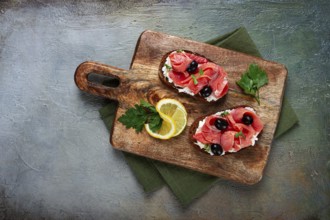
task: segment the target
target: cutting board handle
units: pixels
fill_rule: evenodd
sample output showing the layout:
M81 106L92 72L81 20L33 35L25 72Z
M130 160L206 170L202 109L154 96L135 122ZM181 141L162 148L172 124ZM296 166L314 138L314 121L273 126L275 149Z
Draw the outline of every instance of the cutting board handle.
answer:
M74 75L75 82L79 89L86 92L96 95L119 101L126 97L127 97L127 92L130 82L126 75L129 71L115 67L91 61L87 61L80 64L77 68L75 72L75 77ZM93 73L94 74L106 76L108 78L112 80L117 80L116 86L108 86L100 83L94 82L89 79L89 75Z

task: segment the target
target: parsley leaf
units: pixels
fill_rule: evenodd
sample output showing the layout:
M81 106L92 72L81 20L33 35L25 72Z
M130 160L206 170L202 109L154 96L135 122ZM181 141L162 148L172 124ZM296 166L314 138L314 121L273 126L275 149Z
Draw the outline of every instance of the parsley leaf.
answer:
M256 87L258 89L264 85L268 83L268 78L266 72L260 68L257 64L252 64L249 66L249 70L248 73L249 77L253 80L253 83Z
M260 88L268 83L268 77L265 71L260 68L257 64L250 64L248 69L243 75L242 73L241 79L236 82L243 90L244 92L245 93L254 97L260 106L259 90Z
M154 106L149 103L148 102L144 100L140 100L140 105L148 109L147 110L147 111L156 112L157 112Z
M159 130L162 124L162 119L159 115L154 106L147 102L143 100L141 100L139 105L137 104L133 107L127 110L122 116L118 118L118 121L125 125L126 129L133 128L138 132L141 132L144 126L144 124L148 123L151 130L155 131Z
M221 113L222 118L223 117L230 114L228 111L225 111Z
M239 131L239 132L235 134L235 138L237 138L241 136L244 138L245 138L245 136L242 131Z
M154 131L158 131L160 128L162 124L163 119L158 115L155 114L153 117L149 117L147 121L147 123L148 123L151 130Z
M198 83L198 82L195 75L191 75L192 80L193 78L193 82L196 86Z
M211 153L211 149L210 144L205 144L203 150L208 153Z
M172 68L170 65L166 64L164 64L167 70L171 70Z

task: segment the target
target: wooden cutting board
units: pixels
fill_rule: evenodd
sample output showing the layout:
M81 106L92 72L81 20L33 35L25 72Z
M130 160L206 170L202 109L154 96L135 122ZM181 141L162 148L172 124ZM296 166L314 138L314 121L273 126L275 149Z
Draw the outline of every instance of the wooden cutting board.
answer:
M194 41L153 31L145 31L141 35L137 43L130 70L126 70L107 65L94 62L84 62L78 66L75 75L75 82L80 89L89 93L101 96L119 101L119 105L110 139L113 148L169 163L184 167L201 172L246 184L254 184L261 180L267 160L280 112L287 73L287 69L281 64L268 61L241 53ZM253 107L264 123L264 130L259 136L259 140L255 146L244 149L234 154L229 154L219 157L206 154L201 152L192 145L189 140L189 129L194 120L200 116L235 107L242 105ZM158 77L158 73L161 61L164 55L170 51L179 49L192 51L204 56L223 67L228 74L229 84L230 89L225 98L218 102L212 104L197 101L193 98L183 94L178 94L162 84ZM174 98L183 103L188 113L188 120L187 127L181 135L166 141L150 137L145 131L137 133L132 129L126 129L117 119L129 108L139 103L142 98L154 104L162 98ZM235 83L246 70L251 63L256 63L268 73L269 84L260 89L260 107L253 98L243 94L240 88ZM92 81L88 77L91 72L120 80L118 87L108 87Z

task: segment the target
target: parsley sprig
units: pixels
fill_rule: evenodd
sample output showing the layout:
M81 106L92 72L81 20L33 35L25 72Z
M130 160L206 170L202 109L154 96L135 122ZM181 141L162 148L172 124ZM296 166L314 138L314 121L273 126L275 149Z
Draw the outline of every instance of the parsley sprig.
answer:
M234 134L235 138L237 138L241 136L244 138L246 138L246 137L242 131L237 132L235 135Z
M260 106L260 104L259 89L268 83L268 77L265 71L260 68L257 64L250 64L249 69L242 75L240 80L236 82L243 90L244 92L245 93L254 97Z
M194 85L197 85L198 83L198 81L195 75L192 74L191 77L193 80Z
M194 85L197 85L198 83L197 77L193 74L192 73L191 77L193 80ZM199 74L201 77L204 73L205 72L201 69L199 69Z
M150 129L155 132L159 130L162 124L162 119L157 111L154 106L147 102L143 100L141 100L139 105L137 104L136 103L134 107L128 109L122 116L118 118L118 121L125 125L127 129L128 128L134 128L137 132L141 132L144 126L144 124L149 124Z
M224 117L226 117L224 116L231 114L227 111L225 111L221 113L221 116Z
M211 145L210 144L206 144L203 149L204 151L210 154L211 152Z
M164 64L167 70L171 70L172 68L170 65L166 64Z

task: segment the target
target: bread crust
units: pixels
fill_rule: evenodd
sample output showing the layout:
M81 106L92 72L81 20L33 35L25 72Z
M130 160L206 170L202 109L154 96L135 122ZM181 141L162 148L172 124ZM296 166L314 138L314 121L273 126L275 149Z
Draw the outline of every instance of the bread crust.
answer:
M201 152L205 153L209 155L209 154L202 149L197 145L195 143L195 139L193 137L194 133L195 134L198 127L200 121L201 121L209 115L204 115L202 116L201 116L196 119L195 120L191 125L189 129L189 143L190 141L191 145L193 145L195 149L199 150ZM212 115L211 113L210 115Z
M213 103L217 102L225 97L226 95L214 101L215 100L210 101L210 102L205 99L205 98L198 94L197 94L193 96L185 93L181 93L178 91L178 87L177 87L172 83L169 82L164 75L162 69L163 68L167 58L172 52L176 51L176 49L165 54L161 60L161 61L158 72L159 77L162 82L169 88L178 93L186 95L190 97L192 97L200 101L202 101L208 103ZM214 62L204 56L197 53L192 52L188 50L181 50L187 53L190 53L204 58L207 59L208 63L209 62L215 63Z

